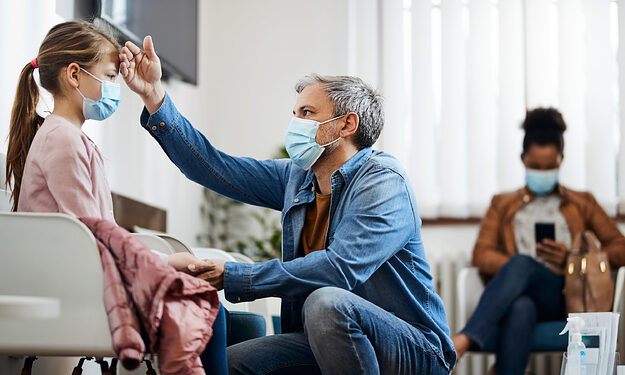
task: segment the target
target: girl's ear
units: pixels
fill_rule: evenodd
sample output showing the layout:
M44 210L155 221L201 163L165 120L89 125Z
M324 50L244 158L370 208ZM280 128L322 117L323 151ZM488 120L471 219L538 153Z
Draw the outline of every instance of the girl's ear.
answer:
M68 65L69 66L65 69L65 73L64 75L67 82L70 86L74 88L78 88L79 87L80 79L80 73L81 73L79 65L76 63L72 63Z

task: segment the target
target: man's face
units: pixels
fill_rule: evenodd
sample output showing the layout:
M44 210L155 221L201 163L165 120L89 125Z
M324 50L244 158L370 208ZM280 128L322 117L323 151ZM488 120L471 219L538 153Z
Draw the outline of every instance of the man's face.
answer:
M294 116L301 118L314 120L320 122L326 121L332 118L334 107L326 92L321 88L319 84L308 85L297 97L293 111ZM320 126L316 136L316 142L321 145L331 142L337 138L337 124L341 119L336 120Z

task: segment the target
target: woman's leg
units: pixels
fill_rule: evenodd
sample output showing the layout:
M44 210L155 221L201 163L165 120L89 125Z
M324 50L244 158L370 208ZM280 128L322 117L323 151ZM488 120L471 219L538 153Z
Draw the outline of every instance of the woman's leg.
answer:
M220 309L213 326L213 334L204 351L200 357L205 371L207 375L228 375L227 354L226 349L227 343L226 316L227 312L220 303Z
M536 306L533 300L527 296L522 296L514 301L500 322L497 340L496 357L496 366L497 374L508 375L521 375L525 372L531 351L531 342L532 334L538 320L538 314Z
M461 333L465 335L476 344L481 347L496 328L498 323L507 312L515 301L534 285L538 279L535 273L550 272L544 266L528 256L522 255L515 255L501 269L486 287L475 311Z

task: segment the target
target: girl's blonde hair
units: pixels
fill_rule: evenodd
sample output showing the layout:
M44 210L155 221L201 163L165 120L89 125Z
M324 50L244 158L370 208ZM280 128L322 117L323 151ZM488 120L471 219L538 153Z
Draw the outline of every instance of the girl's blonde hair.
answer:
M77 63L80 67L88 68L100 62L104 56L114 50L119 53L121 47L110 31L106 30L102 26L83 21L68 21L55 26L48 32L39 49L35 62L36 66L29 62L25 65L20 74L11 115L8 148L6 166L6 187L12 187L13 211L17 210L22 179L27 155L36 132L44 119L36 113L36 107L39 100L39 92L34 77L34 71L38 66L41 86L54 95L60 93L59 73L71 63Z

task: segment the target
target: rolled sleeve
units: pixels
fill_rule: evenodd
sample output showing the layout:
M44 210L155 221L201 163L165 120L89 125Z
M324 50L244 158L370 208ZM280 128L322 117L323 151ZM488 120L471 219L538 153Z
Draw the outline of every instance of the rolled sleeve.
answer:
M227 262L225 266L224 277L224 288L226 299L231 302L235 303L254 299L252 295L252 275L254 264L233 262Z

